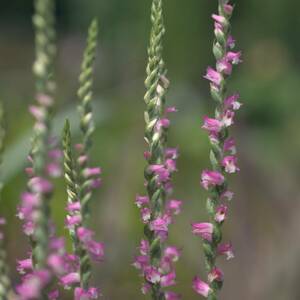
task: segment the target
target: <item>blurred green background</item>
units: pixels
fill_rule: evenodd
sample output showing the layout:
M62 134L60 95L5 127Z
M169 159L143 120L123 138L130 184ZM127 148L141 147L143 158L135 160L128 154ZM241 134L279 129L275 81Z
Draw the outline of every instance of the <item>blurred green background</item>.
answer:
M244 63L235 70L230 82L230 88L241 93L244 105L238 115L233 131L238 143L241 172L230 179L232 188L237 194L232 202L228 221L224 227L225 238L233 241L237 258L229 262L219 259L226 276L220 299L229 300L246 299L300 300L300 241L299 237L300 199L300 141L299 137L300 117L300 61L300 2L295 0L284 1L274 0L236 1L236 9L232 22L238 48L242 50ZM145 299L140 293L141 278L131 264L142 233L142 227L134 200L136 192L143 193L144 144L143 140L144 78L149 30L150 0L66 0L57 2L58 55L56 67L58 83L56 133L60 135L62 120L66 115L71 115L75 137L79 119L75 113L77 80L87 27L92 17L97 16L100 23L100 41L95 78L95 105L97 124L92 161L103 168L103 186L94 197L91 225L97 232L97 238L106 244L106 261L94 267L94 281L101 286L105 299ZM176 290L183 294L183 299L199 299L189 286L195 273L205 277L201 241L190 233L190 222L207 220L205 209L205 194L199 186L200 171L209 166L208 155L209 148L207 136L200 128L203 115L212 113L214 105L210 99L208 84L202 77L208 64L213 64L212 48L213 24L210 15L216 11L216 1L202 0L177 1L165 0L165 18L167 30L164 51L171 82L171 89L168 95L168 104L177 106L180 112L172 118L169 145L179 147L181 154L178 163L179 172L175 176L175 197L184 200L183 212L171 228L171 242L183 249L183 256L177 265L178 275ZM26 181L23 170L25 163L33 121L27 110L28 105L34 101L34 83L30 68L34 59L33 34L31 23L32 1L16 0L2 1L0 13L0 99L4 100L7 113L8 133L6 155L2 176L5 182L4 194L0 206L1 214L9 218L6 229L9 260L14 284L19 280L15 270L16 258L24 258L28 250L27 241L20 229L21 225L15 216L20 194L25 189ZM53 206L53 213L59 234L66 234L64 223L66 196L63 180L58 180ZM64 299L70 299L67 293Z

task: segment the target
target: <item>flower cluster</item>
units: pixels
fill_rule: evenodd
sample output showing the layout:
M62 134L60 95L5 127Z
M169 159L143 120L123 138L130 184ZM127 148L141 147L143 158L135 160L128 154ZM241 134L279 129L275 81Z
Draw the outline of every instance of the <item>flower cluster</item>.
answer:
M81 197L86 189L91 190L99 186L101 181L99 177L102 169L98 168L85 167L82 171L84 175L83 184L79 179L77 172L77 161L83 161L87 166L88 156L86 153L83 160L82 149L82 145L76 145L76 149L79 150L79 156L77 160L74 160L72 151L71 134L69 122L66 121L63 138L64 158L65 177L67 185L67 190L68 198L66 224L73 242L74 254L67 256L72 258L72 262L68 271L61 279L61 283L67 288L74 287L74 297L76 300L91 299L97 299L100 294L99 288L89 287L89 281L91 273L91 264L90 260L97 261L102 261L104 254L104 245L94 240L94 233L90 229L86 228L86 215L83 214L82 205L83 200Z
M155 284L160 283L162 287L167 287L175 285L176 273L173 264L178 260L180 255L180 251L175 247L169 246L164 249L158 268L151 265L150 260L150 248L148 240L142 240L139 249L140 255L135 257L135 261L133 264L137 269L141 270L142 274L146 279L147 282L143 285L142 290L142 294L147 294L151 289L151 284ZM165 291L164 293L165 299L170 300L176 300L181 299L180 295L171 291Z
M51 177L57 177L61 175L61 164L62 152L58 148L56 139L50 137L48 143L49 147L47 161L47 162L44 168L44 177L36 175L34 169L34 163L32 155L28 155L28 160L31 165L25 168L25 172L27 173L28 177L28 190L21 195L21 203L18 209L17 215L23 222L23 231L27 236L32 237L37 227L37 219L41 216L39 216L38 212L42 204L42 199L47 198L52 194L53 190L53 185L49 179Z
M150 245L148 240L142 240L139 249L140 255L135 257L135 261L133 265L140 270L146 281L142 288L142 292L145 294L151 290L151 284L155 284L159 283L163 287L171 286L175 284L176 275L174 267L174 263L179 259L180 252L176 247L170 246L165 247L156 267L151 262ZM181 210L182 201L173 199L166 201L165 206L157 216L154 216L150 201L148 196L137 195L135 202L139 209L140 209L142 222L149 228L153 235L153 239L163 243L168 238L168 226L172 223L174 216L179 214ZM176 160L178 156L178 150L175 148L167 148L165 151L165 163L161 164L149 165L148 171L153 174L157 185L164 190L169 197L173 190L171 181L172 173L176 171ZM180 295L170 291L166 291L164 294L166 299L175 300L180 299ZM149 158L148 152L146 152L144 157Z
M23 221L23 230L26 235L30 237L34 234L37 225L35 220L39 217L37 212L40 208L42 199L49 197L53 191L53 186L49 178L52 177L57 177L61 175L61 163L62 153L57 146L57 142L54 138L50 138L48 145L50 145L50 149L48 151L48 155L47 162L44 168L44 174L48 177L36 176L34 169L34 164L32 155L28 155L28 159L30 166L25 168L25 172L27 173L28 177L28 190L21 195L21 204L18 208L18 212L17 216Z
M23 231L30 239L33 251L38 251L37 253L30 253L29 258L18 261L18 265L17 270L23 275L21 283L17 286L16 290L21 300L34 299L38 297L42 294L44 288L48 286L54 277L59 275L58 269L61 269L61 257L64 251L63 240L56 238L54 232L54 227L49 216L47 214L47 220L43 222L47 229L40 231L41 220L44 216L44 202L49 200L53 191L53 185L50 180L51 177L57 177L61 175L61 161L62 153L57 146L57 140L51 137L48 141L48 149L43 171L41 172L44 176L37 176L35 171L33 154L28 156L28 160L31 165L24 170L28 176L28 189L21 196L21 203L18 207L18 211L17 215L19 219L23 221ZM42 108L30 107L30 110L36 118L36 124L43 124L42 117L38 112ZM41 242L41 234L47 246L44 253L40 253L35 247L37 241ZM49 96L41 95L37 98L44 103L48 103L50 100ZM43 260L37 258L43 257Z
M163 36L165 32L165 28L163 18L163 0L153 0L151 8L151 20L152 24L150 36L150 43L148 51L148 64L146 70L147 77L145 81L146 92L144 99L146 105L146 109L144 113L145 125L145 140L148 148L144 155L147 162L144 173L147 196L136 196L136 204L140 208L142 221L144 224L144 232L146 239L142 240L140 247L140 254L135 259L134 266L140 270L145 282L142 291L145 294L151 291L151 296L153 300L165 299L179 299L181 296L173 292L167 291L164 288L175 284L176 275L174 266L174 262L178 259L180 251L174 247L170 247L166 245L166 240L168 236L169 225L173 222L173 216L180 213L182 203L178 200L173 200L170 198L173 188L171 181L172 175L176 170L176 160L178 157L178 150L173 148L167 148L167 142L168 132L170 125L169 114L177 111L176 107L166 107L166 98L165 96L169 86L169 82L166 76L165 64L162 56L163 42Z
M22 260L18 260L17 265L17 270L22 276L22 280L20 284L16 287L16 291L18 295L17 299L22 300L26 300L37 299L41 297L46 293L48 295L48 299L59 299L59 292L57 288L50 290L50 285L52 284L55 277L60 278L64 274L66 267L66 257L64 243L64 239L55 237L54 232L53 225L51 229L52 232L49 241L49 252L47 258L46 265L42 268L36 269L34 265L34 259L31 252L29 253L29 257ZM46 288L47 292L44 292Z
M213 51L217 61L215 69L208 67L205 77L210 83L212 97L218 104L216 110L215 118L205 116L202 128L208 132L209 137L212 147L210 158L212 166L212 170L204 170L201 175L201 184L204 189L209 191L211 194L207 201L207 207L210 218L210 222L192 223L192 232L203 239L205 245L204 249L208 271L208 283L202 281L199 277L195 277L193 283L194 290L199 294L210 299L216 299L217 291L222 287L223 277L223 272L215 265L216 259L219 255L224 255L229 259L233 257L232 243L222 243L222 233L221 228L223 223L226 219L228 211L227 201L233 199L233 193L228 189L226 179L226 174L238 173L239 169L237 162L235 140L229 136L229 127L234 124L235 113L241 106L238 93L226 95L226 78L232 73L233 65L241 63L241 52L234 52L235 43L234 39L230 34L230 26L229 21L233 11L233 6L226 1L219 1L219 15L212 14L214 24L216 40L214 44Z

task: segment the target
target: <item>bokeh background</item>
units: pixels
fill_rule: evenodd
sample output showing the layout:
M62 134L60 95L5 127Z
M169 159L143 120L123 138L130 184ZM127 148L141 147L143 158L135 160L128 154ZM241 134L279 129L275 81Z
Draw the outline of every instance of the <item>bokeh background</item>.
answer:
M241 93L244 105L238 115L233 131L238 143L241 172L230 179L232 189L236 192L224 230L226 239L232 240L237 255L233 261L218 260L225 272L225 284L219 299L230 300L242 299L247 300L300 300L300 241L299 236L300 220L300 141L299 137L300 117L300 55L300 1L254 0L249 1L236 1L236 9L232 22L238 48L242 50L244 63L235 70L230 82L230 88ZM144 299L139 290L141 280L131 264L138 242L142 235L142 227L134 200L136 193L143 193L144 144L143 140L144 78L149 30L150 0L85 0L57 1L58 56L56 61L57 95L57 112L54 127L59 136L63 119L68 115L72 120L74 139L78 134L78 118L76 114L76 98L77 80L87 27L92 17L98 16L100 24L100 40L95 78L95 115L97 122L92 160L103 168L103 186L94 197L91 225L97 232L97 238L106 244L106 262L94 267L94 281L103 289L104 299ZM169 144L180 148L181 155L178 162L179 171L175 177L175 197L184 200L183 212L171 228L171 242L183 248L183 256L177 265L178 275L176 290L183 294L183 299L190 300L199 298L190 287L192 278L196 273L205 276L201 241L190 233L191 221L205 221L207 217L205 210L205 194L199 186L200 171L209 166L208 154L209 148L207 136L200 128L203 116L213 111L214 103L210 100L208 84L202 77L208 64L213 64L212 46L213 26L210 16L216 9L216 1L202 0L177 1L165 0L165 18L167 30L164 51L171 84L167 102L178 107L179 113L173 116ZM0 98L5 102L8 131L6 154L2 172L5 187L0 206L1 214L9 218L6 229L8 254L13 282L18 282L19 278L15 270L16 258L25 258L29 244L21 231L21 225L15 216L20 194L26 188L24 170L33 121L27 110L28 105L33 102L34 84L31 68L34 57L33 34L31 23L32 1L17 0L1 1L0 20ZM57 190L52 204L54 217L59 234L66 234L64 223L66 196L63 180L57 180ZM67 292L62 299L71 299Z

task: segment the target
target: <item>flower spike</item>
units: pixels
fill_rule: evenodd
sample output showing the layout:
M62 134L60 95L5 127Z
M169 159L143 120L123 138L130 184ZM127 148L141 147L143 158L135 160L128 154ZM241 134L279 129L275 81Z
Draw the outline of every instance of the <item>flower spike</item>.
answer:
M241 62L241 52L234 52L235 42L233 38L230 34L230 18L233 11L233 7L228 0L219 0L219 13L211 15L215 25L215 41L213 47L213 51L216 61L216 68L207 67L207 74L203 77L210 82L211 96L217 102L216 112L214 117L204 117L204 123L202 128L208 132L211 145L210 158L212 170L203 170L201 177L201 186L211 194L207 200L207 208L210 218L209 222L195 223L192 224L192 233L202 238L204 246L204 251L208 276L207 283L196 277L193 282L193 288L197 293L210 300L214 300L218 299L218 291L221 289L223 281L223 273L216 265L216 260L219 255L225 255L228 259L233 257L232 247L231 243L222 243L222 225L226 220L228 212L228 207L225 201L232 199L233 193L227 189L227 178L229 174L235 173L239 171L236 153L235 140L229 136L229 127L233 125L235 113L241 106L238 93L230 94L227 93L227 80L233 71L233 66Z
M65 287L74 286L74 297L79 299L81 298L77 295L88 296L91 290L95 292L99 290L89 286L89 283L91 275L91 261L102 261L104 254L104 245L93 240L94 233L90 230L84 227L84 216L82 212L82 205L80 197L78 176L77 172L78 166L73 156L70 125L66 119L63 135L64 162L65 178L67 186L67 191L68 199L66 225L72 238L75 260L78 262L77 267L72 269L61 277L61 282Z
M180 213L181 207L181 201L167 198L172 194L172 185L171 183L172 175L176 170L176 160L178 156L178 151L174 148L168 148L166 143L168 130L170 126L169 114L177 111L175 107L165 107L165 95L169 86L169 82L166 77L165 65L162 56L162 39L165 32L163 17L162 0L153 0L152 4L151 15L152 27L148 52L147 78L145 80L146 92L144 99L146 104L145 119L146 126L145 131L145 138L148 148L144 154L147 164L145 171L145 177L147 192L147 196L138 195L135 202L141 212L142 221L145 225L144 230L146 238L142 240L139 248L140 254L135 259L133 265L140 270L145 282L142 288L142 294L151 293L152 300L181 299L180 295L173 292L165 290L166 287L173 286L176 282L176 275L174 267L174 263L179 259L180 251L175 247L166 246L166 241L168 237L168 229L173 220L174 216Z
M95 129L94 125L92 107L93 89L93 82L94 64L96 56L98 32L98 24L97 19L94 19L89 26L87 42L86 49L85 47L81 68L81 72L79 78L79 88L77 93L80 103L78 108L80 116L80 126L82 134L82 142L79 148L79 155L77 161L80 167L79 174L80 186L79 190L84 218L84 223L89 214L89 209L88 205L92 196L93 185L98 185L97 179L91 179L92 175L98 175L100 169L96 168L89 168L88 164L89 152L92 145L92 135Z

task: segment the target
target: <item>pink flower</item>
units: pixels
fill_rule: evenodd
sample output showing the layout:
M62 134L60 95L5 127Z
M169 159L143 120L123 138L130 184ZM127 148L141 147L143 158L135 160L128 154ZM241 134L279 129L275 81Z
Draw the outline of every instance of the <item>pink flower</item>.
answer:
M233 6L229 4L224 4L224 7L223 5L225 13L230 16L232 14L233 10Z
M228 97L224 100L224 104L227 109L229 109L238 110L241 106L242 104L241 103L237 101L240 97L241 96L237 93L234 94Z
M145 151L144 153L144 157L147 161L148 160L151 158L151 153L149 151Z
M223 126L222 122L216 119L205 116L204 119L204 123L202 127L203 129L208 130L208 131L213 133L217 133L221 131Z
M159 271L155 268L151 266L150 266L145 269L145 276L148 282L149 281L151 283L155 284L159 282L160 282L161 278L161 275Z
M79 265L79 260L78 256L77 256L73 254L69 254L65 253L63 256L63 267L67 273L73 273L77 271L80 266Z
M175 247L173 246L169 246L165 248L164 253L164 257L167 258L172 261L175 262L179 259L180 255L180 251Z
M207 70L207 72L205 76L203 77L206 79L210 81L217 86L221 86L220 85L223 79L221 74L217 72L217 71L210 67L208 67Z
M234 195L234 193L228 190L227 190L221 194L221 199L227 199L225 200L231 201Z
M39 197L36 195L28 192L24 192L21 197L22 202L22 206L18 207L18 212L17 216L21 219L25 219L29 221L31 219L34 208L38 206L40 203Z
M216 36L222 36L223 34L223 27L220 23L216 22L214 24L214 32Z
M218 72L221 72L227 75L230 75L232 72L232 66L230 62L225 58L220 60L217 63L217 68Z
M48 260L47 261L50 268L55 272L53 273L59 274L63 274L65 270L63 266L64 262L64 260L62 256L55 253L53 253L48 256Z
M31 221L26 221L23 225L22 227L25 234L29 236L33 235L35 228L35 224Z
M222 25L226 23L227 22L225 17L223 16L218 15L214 14L212 16L213 20Z
M79 215L71 215L73 216L67 215L66 222L66 226L69 228L71 228L75 226L80 224L82 220L82 219L81 215L77 214Z
M91 256L93 260L98 261L102 261L104 256L104 244L102 243L97 242L93 240L90 241L86 243L85 244L86 250L88 251Z
M169 223L165 218L159 217L157 218L151 222L150 223L150 229L153 231L163 231L167 232L168 231L168 227Z
M22 283L21 284L17 286L16 290L19 296L19 299L24 300L30 300L37 299L41 296L42 290L48 283L50 279L50 275L48 271L44 270L38 270L40 271L35 271L34 273L26 275L23 279Z
M148 204L149 202L149 197L147 196L143 196L137 195L136 198L136 202L135 200L136 205L140 208L143 206Z
M158 120L156 124L156 130L160 130L162 128L168 128L170 125L170 120L166 118L161 118L163 119Z
M233 119L235 114L234 112L230 110L226 110L222 115L222 117L221 122L224 127L228 127L232 125L233 123L234 125L234 123Z
M178 215L181 212L182 202L183 201L177 200L169 200L166 205L166 207L167 211L171 211L169 212L176 214L174 215Z
M167 159L177 159L179 155L178 150L177 148L167 148L165 151L165 155Z
M141 209L141 217L144 224L148 223L151 218L151 210L149 208L145 207Z
M150 259L148 255L143 255L139 256L136 256L133 263L133 266L138 269L142 269L142 270L149 266Z
M235 46L235 39L230 35L227 40L227 47L230 47L228 48L233 49Z
M83 174L85 177L89 177L99 175L101 174L101 168L95 167L97 168L86 168L83 173Z
M100 187L102 182L100 178L96 178L90 181L90 188L92 189L96 189Z
M226 205L221 204L221 205L218 206L216 210L215 221L219 223L221 223L225 220L228 208Z
M84 245L84 246L94 260L99 261L103 260L104 254L104 244L102 243L97 242L92 239L94 232L84 227L79 227L77 230L77 235L79 239Z
M141 289L142 293L142 294L146 295L151 289L151 285L147 283L146 283L144 284L143 285Z
M216 267L215 266L209 274L208 277L209 282L217 281L222 282L224 277L224 274L221 269L220 269Z
M48 180L41 177L34 177L30 179L29 184L29 185L35 193L48 193L52 192L53 187L51 183Z
M226 59L233 64L239 64L241 61L242 63L241 58L241 52L231 52L231 51L226 54Z
M174 113L178 111L176 107L174 106L170 106L172 107L167 107L165 111L167 113Z
M75 201L77 202L71 202L67 204L67 210L71 213L73 212L80 211L81 207L81 205L79 201Z
M210 242L212 241L213 229L213 224L203 222L205 223L192 223L192 233L203 238L203 239L208 241Z
M31 271L33 269L32 260L31 258L27 258L29 259L19 260L17 261L18 265L17 266L17 271L21 274L25 274L27 270L28 271Z
M226 255L227 259L228 260L234 258L233 248L231 243L223 243L218 245L218 250L217 248L218 255Z
M65 288L69 287L74 284L76 284L80 282L80 276L78 272L74 272L70 273L60 278L60 280L62 284Z
M201 184L207 191L210 187L214 187L218 185L222 185L223 184L225 179L223 175L220 172L216 171L212 171L204 170L201 175Z
M235 156L225 156L222 161L222 165L227 173L234 173L239 171L240 170L237 165L237 157Z
M139 249L141 254L144 255L148 255L150 250L150 246L148 241L146 240L141 240L141 241Z
M207 298L209 294L211 289L210 288L208 284L204 282L198 277L194 277L193 282L193 288L195 292Z
M166 167L167 170L171 173L177 171L176 166L176 160L170 159L166 159L165 163Z
M50 176L54 178L56 178L60 177L62 172L61 169L60 164L56 162L50 162L52 163L48 163L46 167L47 173Z
M176 279L176 275L175 271L173 271L165 275L161 276L161 280L160 280L162 288L163 287L171 286L176 284L175 279Z
M77 230L77 235L80 241L84 243L89 242L91 240L92 240L93 235L94 235L93 231L84 227L79 227Z
M79 165L83 165L83 164L87 163L88 160L88 156L86 155L81 155L78 157L78 161Z
M40 107L32 105L32 106L29 107L29 110L31 114L32 114L35 119L42 122L44 120L45 116L46 113L44 108L42 107Z
M157 164L155 165L150 165L148 169L157 175L157 180L159 183L168 181L170 177L170 173L169 170L166 169L164 165Z
M236 149L235 140L232 138L227 138L224 143L223 151L228 152L232 154L236 154Z

